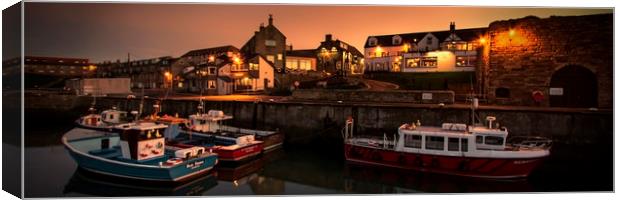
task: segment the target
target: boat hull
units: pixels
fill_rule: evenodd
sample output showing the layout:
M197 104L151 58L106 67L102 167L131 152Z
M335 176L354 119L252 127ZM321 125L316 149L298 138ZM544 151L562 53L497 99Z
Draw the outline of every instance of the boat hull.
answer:
M389 167L426 172L445 174L460 176L486 178L523 178L528 176L537 166L541 164L545 157L533 158L484 158L472 157L452 156L434 155L402 152L386 149L355 145L347 143L344 145L345 157L347 161L359 164Z
M279 132L267 135L256 135L256 139L260 141L263 141L264 151L266 152L274 150L281 147L283 145L284 139L284 134L280 132Z
M257 143L255 144L249 145L234 149L215 148L214 147L213 152L218 154L219 160L222 162L243 162L249 160L250 160L256 157L262 152L263 148L263 144L261 143Z

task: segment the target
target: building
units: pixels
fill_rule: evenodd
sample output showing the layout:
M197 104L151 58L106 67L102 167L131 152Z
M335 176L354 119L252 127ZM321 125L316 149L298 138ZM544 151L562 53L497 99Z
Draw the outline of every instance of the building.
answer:
M488 31L489 39L486 45L483 68L481 76L484 87L483 93L490 102L498 104L563 107L584 107L613 108L613 45L614 37L613 14L599 14L582 16L554 16L547 18L530 17L492 22L489 26Z
M190 51L182 56L173 64L172 75L176 91L183 92L201 93L205 95L221 95L237 93L263 91L274 87L274 65L263 56L258 54L250 55L244 58L236 47L232 46L222 46L220 47L209 48Z
M261 24L258 31L255 31L254 35L242 46L241 50L242 54L247 55L260 55L264 57L273 64L277 72L281 73L285 73L286 56L286 52L287 48L286 43L286 37L281 31L277 29L273 23L273 19L272 15L269 15L267 27Z
M481 28L463 29L457 30L454 23L450 23L450 29L447 31L423 32L373 36L369 36L365 44L366 72L470 72L475 72L478 63L480 40L486 36L486 28Z
M65 88L69 89L75 92L76 95L83 95L104 96L112 94L131 94L130 86L131 80L127 78L74 78L74 79L65 80Z
M306 74L309 72L317 72L317 56L316 49L304 49L302 50L291 50L287 51L286 65L286 72L296 74Z
M324 42L323 40L317 49L317 55L318 61L317 66L317 70L329 73L330 74L335 74L345 76L352 74L361 74L364 70L364 55L354 47L338 39L334 40L331 34L326 34Z
M130 78L130 88L137 88L154 89L165 88L169 88L172 83L171 68L176 59L169 56L163 56L155 58L135 60L121 63L119 59L115 62L107 61L97 64L97 77L105 77Z
M36 56L24 56L24 73L31 75L39 75L61 77L86 77L93 76L97 67L93 64L89 62L89 59L81 58L48 57Z

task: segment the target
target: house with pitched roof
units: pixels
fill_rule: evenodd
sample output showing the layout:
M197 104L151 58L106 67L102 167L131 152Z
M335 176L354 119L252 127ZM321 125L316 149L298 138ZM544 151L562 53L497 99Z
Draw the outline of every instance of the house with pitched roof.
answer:
M421 32L386 35L370 36L366 39L364 56L366 57L366 72L373 72L474 72L479 62L480 41L486 33L487 28L456 29L454 21L450 25L450 30L445 31Z
M344 76L363 73L364 65L364 56L361 52L351 45L338 39L333 39L331 34L326 34L324 42L323 40L317 49L317 56L318 60L317 65L317 70L333 74Z

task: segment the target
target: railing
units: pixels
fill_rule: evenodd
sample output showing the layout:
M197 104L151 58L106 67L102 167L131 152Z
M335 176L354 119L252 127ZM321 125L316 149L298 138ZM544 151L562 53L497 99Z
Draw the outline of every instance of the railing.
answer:
M553 141L550 139L542 137L532 136L514 136L516 137L511 137L507 143L510 146L514 147L518 149L550 149L552 145Z

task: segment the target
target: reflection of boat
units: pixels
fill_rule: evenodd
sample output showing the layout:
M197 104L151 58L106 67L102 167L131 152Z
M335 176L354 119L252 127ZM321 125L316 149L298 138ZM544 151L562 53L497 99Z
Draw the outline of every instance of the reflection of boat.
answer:
M346 164L344 172L344 188L346 192L357 193L404 193L427 192L453 193L460 192L525 192L533 190L526 179L513 179L509 180L493 179L472 179L464 177L453 176L415 172L411 174L411 171L371 166L356 165Z
M71 130L62 137L62 142L72 157L80 167L90 171L115 176L133 179L156 181L184 181L211 170L217 161L217 155L206 151L201 147L178 148L174 147L166 147L164 138L161 133L168 126L154 123L130 123L115 126L114 130L120 134L111 134L78 128Z
M238 186L248 184L255 184L262 183L265 177L259 175L260 173L259 171L263 168L265 164L280 158L283 154L283 150L275 150L265 154L260 155L258 158L243 164L234 166L220 165L216 166L215 170L217 170L218 180L232 182L234 186ZM258 178L262 181L257 181Z
M412 170L472 177L497 178L516 178L528 176L532 170L542 163L543 159L549 156L549 152L551 141L543 138L524 139L521 143L507 143L508 130L493 123L495 117L487 116L488 126L473 124L469 126L465 124L445 123L440 127L423 126L419 123L405 124L398 128L398 133L392 141L385 136L381 139L362 137L353 137L353 119L348 120L344 132L345 143L344 147L346 160L353 162L363 164L383 166ZM474 113L477 103L472 104L472 121L475 121Z
M217 185L217 180L214 173L208 173L191 181L186 182L179 184L154 184L151 182L135 181L108 176L94 173L78 168L65 186L63 193L65 194L75 193L99 196L115 196L119 197L138 196L196 196L201 195L211 188Z

